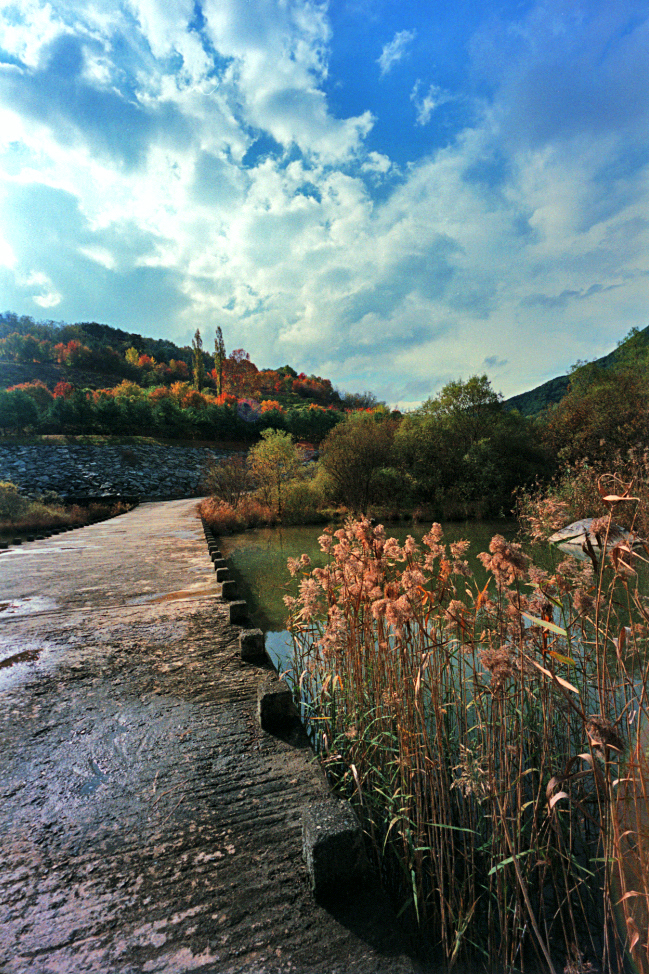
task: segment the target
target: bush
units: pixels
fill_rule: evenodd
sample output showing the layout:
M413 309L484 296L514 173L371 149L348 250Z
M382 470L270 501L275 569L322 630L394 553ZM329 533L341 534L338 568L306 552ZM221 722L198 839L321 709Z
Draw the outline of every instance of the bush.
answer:
M293 524L325 523L328 519L326 515L322 513L324 498L322 492L314 481L295 479L285 485L283 498L282 523Z
M29 508L29 503L27 499L21 496L16 485L11 482L5 481L0 482L0 518L3 520L9 520L14 519L22 515Z
M218 498L209 498L201 502L198 509L201 517L216 536L225 535L260 526L272 526L276 520L275 514L269 507L253 497L244 497L236 507Z
M39 412L36 403L33 398L22 390L17 389L11 392L0 391L0 429L12 433L20 433L38 424Z
M243 496L250 490L252 481L249 473L247 457L242 454L236 454L226 459L218 462L210 461L204 472L202 480L203 488L215 498L225 502L235 508Z

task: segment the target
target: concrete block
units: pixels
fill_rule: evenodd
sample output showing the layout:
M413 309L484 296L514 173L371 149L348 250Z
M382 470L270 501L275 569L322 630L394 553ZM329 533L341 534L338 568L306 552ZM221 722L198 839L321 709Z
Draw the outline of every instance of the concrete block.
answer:
M219 568L226 568L227 564L226 560L221 557L213 557L212 559L215 570Z
M302 810L302 831L303 853L314 894L318 897L334 893L342 887L350 887L361 884L368 876L369 866L364 846L361 827L351 805L347 802L332 798L326 801L306 806Z
M228 606L229 614L229 622L233 625L243 625L247 620L247 604L245 600L234 600L229 602Z
M233 578L227 578L222 582L220 583L216 591L226 602L234 602L237 596L237 584Z
M259 662L265 660L266 656L265 649L265 640L264 635L261 629L251 629L249 630L243 630L239 635L239 644L241 659L248 662Z
M229 579L230 577L228 568L224 567L222 568L218 568L215 573L216 577L216 582L221 583Z
M297 715L297 711L289 687L274 676L261 682L258 687L257 704L258 719L262 729L271 732L279 731L293 723Z

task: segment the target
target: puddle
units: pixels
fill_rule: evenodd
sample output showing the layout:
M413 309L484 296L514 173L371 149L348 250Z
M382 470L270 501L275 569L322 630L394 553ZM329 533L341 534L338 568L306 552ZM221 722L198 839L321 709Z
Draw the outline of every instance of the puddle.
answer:
M198 532L194 532L187 530L177 530L173 531L166 532L166 536L189 540L199 540L200 538Z
M32 649L23 651L0 660L0 669L8 668L21 663L33 662L37 660L41 654L42 650L40 649Z
M184 590L162 593L156 593L139 596L127 604L131 605L144 604L163 603L207 597L211 597L216 595L215 586L213 584L208 587L195 588Z
M0 619L22 617L34 614L50 611L57 608L57 604L54 600L39 596L21 598L0 602Z
M71 551L77 552L89 549L97 549L101 546L83 543L84 544L57 545L53 545L45 547L34 547L24 546L10 548L6 550L6 554L13 558L40 555L48 555Z
M35 678L39 679L47 666L53 648L52 644L34 640L27 640L1 639L0 644L0 692Z
M107 778L107 773L101 770L95 761L89 757L88 764L92 773L91 777L87 779L77 787L77 794L81 797L87 797L93 795L99 787Z

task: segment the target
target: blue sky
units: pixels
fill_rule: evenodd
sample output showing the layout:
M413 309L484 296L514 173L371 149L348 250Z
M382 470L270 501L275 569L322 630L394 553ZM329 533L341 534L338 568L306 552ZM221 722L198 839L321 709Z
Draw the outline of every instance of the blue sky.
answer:
M228 351L244 346L260 368L284 364L328 376L343 390L370 389L393 405L414 406L452 379L484 371L507 397L566 371L573 362L607 353L632 327L649 325L649 9L645 0L519 2L515 0L408 0L20 0L0 0L0 309L65 321L94 320L187 345L197 326L210 348L216 326L222 327Z

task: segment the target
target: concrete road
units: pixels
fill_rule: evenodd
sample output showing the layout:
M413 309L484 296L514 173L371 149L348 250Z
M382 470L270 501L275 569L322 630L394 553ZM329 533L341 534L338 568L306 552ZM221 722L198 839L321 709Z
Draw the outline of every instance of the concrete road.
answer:
M262 731L255 718L256 686L265 673L236 655L238 628L229 625L226 608L219 598L194 500L143 505L120 518L0 553L0 969L7 974L102 972L172 974L184 971L329 974L410 972L414 969L383 899L374 885L322 907L313 900L301 854L301 806L321 799L327 788L301 736L283 741Z

